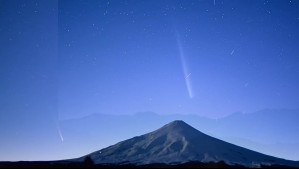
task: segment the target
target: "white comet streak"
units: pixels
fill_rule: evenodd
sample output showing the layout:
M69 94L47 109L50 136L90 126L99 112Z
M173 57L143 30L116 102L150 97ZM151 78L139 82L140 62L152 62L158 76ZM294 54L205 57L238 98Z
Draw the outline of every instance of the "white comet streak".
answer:
M64 139L62 133L59 126L57 126L57 129L61 140L63 143Z
M188 78L191 74L189 70L187 65L185 56L182 46L179 36L178 32L176 32L176 37L177 43L179 50L182 66L183 71L185 79L185 81L188 93L190 98L193 98L194 96L194 95L191 83L191 78Z

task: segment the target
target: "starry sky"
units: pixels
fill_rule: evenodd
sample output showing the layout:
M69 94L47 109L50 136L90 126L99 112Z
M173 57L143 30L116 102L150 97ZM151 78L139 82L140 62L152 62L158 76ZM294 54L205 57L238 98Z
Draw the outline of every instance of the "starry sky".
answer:
M149 111L159 114L193 114L213 118L220 118L236 112L248 113L268 108L299 108L299 0L278 0L274 1L262 0L190 0L186 1L172 0L115 0L109 1L99 0L43 0L0 0L0 133L8 137L2 138L3 147L20 144L19 138L30 136L39 146L44 147L41 140L50 133L56 133L59 120L81 117L95 113L112 114L132 114ZM56 142L58 138L51 137L46 140Z

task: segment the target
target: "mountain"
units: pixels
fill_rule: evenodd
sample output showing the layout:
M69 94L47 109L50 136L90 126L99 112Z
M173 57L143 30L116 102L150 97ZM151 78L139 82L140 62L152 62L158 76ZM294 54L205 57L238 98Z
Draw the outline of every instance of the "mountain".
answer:
M273 165L279 165L299 167L299 162L281 159L263 154L225 142L207 135L199 131L182 121L176 120L152 132L123 141L116 144L92 153L74 160L77 161L83 161L89 159L96 164L122 164L126 163L128 164L143 165L156 163L173 164L179 164L186 163L191 161L208 163L209 162L218 162L223 161L230 165L241 165L249 167L254 167L264 165L270 166Z
M63 148L59 149L61 154L70 154L67 156L63 158L73 158L93 151L97 149L106 147L119 141L135 136L150 132L167 123L176 119L183 120L197 129L209 135L234 144L253 150L263 152L272 156L280 157L293 160L299 160L299 128L299 109L267 109L250 113L234 113L225 117L217 119L212 119L197 115L187 115L177 114L161 115L149 112L142 113L138 113L131 115L117 115L93 114L80 118L60 121L61 131L64 138ZM79 146L83 144L87 146Z

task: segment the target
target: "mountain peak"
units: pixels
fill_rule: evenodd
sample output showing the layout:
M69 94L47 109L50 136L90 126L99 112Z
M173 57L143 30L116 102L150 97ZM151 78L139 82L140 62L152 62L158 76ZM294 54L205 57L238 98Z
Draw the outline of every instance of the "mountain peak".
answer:
M167 124L170 125L189 125L182 120L175 120Z
M192 136L200 134L204 134L194 128L188 124L181 120L175 120L165 125L159 129L155 131L156 133L165 134L178 134L184 136L188 136L186 135Z
M176 120L174 121L173 121L163 126L162 128L165 127L175 129L190 128L194 128L192 127L183 121L181 120Z

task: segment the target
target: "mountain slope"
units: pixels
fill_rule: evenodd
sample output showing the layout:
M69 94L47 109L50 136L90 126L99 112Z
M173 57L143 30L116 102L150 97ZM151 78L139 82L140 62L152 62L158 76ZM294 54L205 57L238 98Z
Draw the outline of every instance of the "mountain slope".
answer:
M113 164L124 163L143 164L160 163L173 164L189 162L189 161L208 162L216 162L223 161L229 164L238 164L248 166L254 166L263 164L266 165L270 165L277 164L291 166L299 166L298 162L291 161L277 158L266 155L243 148L220 140L209 136L199 131L182 121L174 121L159 129L150 133L129 139L118 143L114 145L95 152L88 155L96 164L109 163L115 163ZM87 158L84 155L80 160Z

